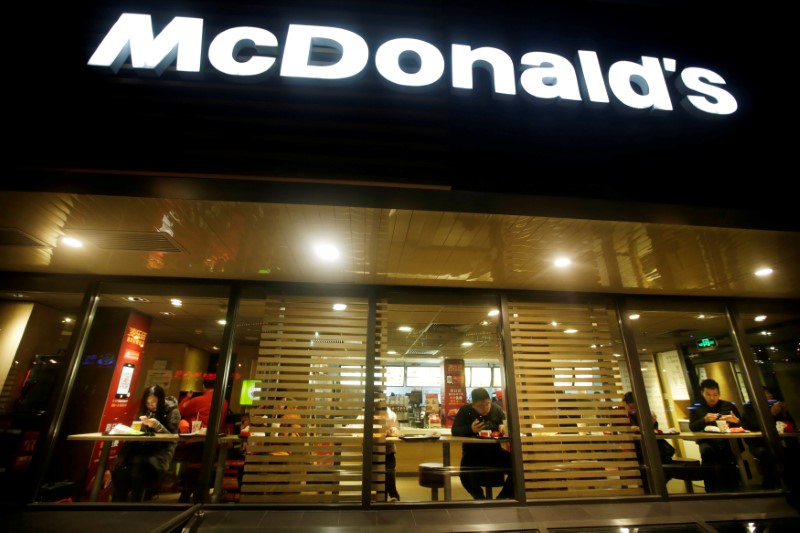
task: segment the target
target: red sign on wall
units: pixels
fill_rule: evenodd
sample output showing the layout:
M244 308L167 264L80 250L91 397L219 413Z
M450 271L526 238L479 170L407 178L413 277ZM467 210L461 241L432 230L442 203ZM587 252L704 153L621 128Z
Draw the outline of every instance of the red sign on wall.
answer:
M451 428L456 414L459 408L466 404L465 368L463 359L446 359L444 362L444 398L443 405L445 416L445 427Z
M136 382L140 373L139 360L145 344L152 318L131 312L121 341L116 364L98 429L100 433L109 431L117 424L131 425L139 406L140 399L130 397L136 386ZM111 492L110 469L118 452L119 442L113 441L105 472L97 473L98 464L104 442L96 442L93 450L88 469L86 490L88 495L96 475L103 475L103 481L98 501L108 501Z

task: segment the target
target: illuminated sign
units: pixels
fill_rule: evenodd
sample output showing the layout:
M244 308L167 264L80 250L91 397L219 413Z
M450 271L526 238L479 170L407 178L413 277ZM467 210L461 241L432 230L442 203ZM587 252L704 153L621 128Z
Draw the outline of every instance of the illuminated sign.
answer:
M706 337L708 338L697 339L696 344L697 348L701 350L715 350L718 346L716 339L712 337Z
M666 79L679 70L676 59L642 56L640 62L620 61L613 63L604 76L598 53L579 49L575 65L564 56L542 51L532 51L522 55L518 67L505 51L492 47L474 47L468 44L459 43L450 45L450 70L453 89L466 91L473 90L473 68L483 68L490 73L494 94L516 95L518 89L538 99L610 103L609 91L620 102L629 108L673 111L673 105ZM202 70L203 18L176 17L155 37L150 14L123 13L110 29L88 61L89 66L109 68L115 73L128 61L133 68L152 71L159 75L173 63L176 71L198 73ZM338 27L290 24L282 50L279 73L281 77L326 80L348 79L361 73L369 62L370 46L359 34ZM275 34L263 28L243 26L224 30L213 38L208 47L208 62L220 73L234 77L248 78L265 74L276 65L281 46ZM389 82L404 87L426 87L438 82L444 75L447 65L444 54L433 44L414 38L395 38L380 44L375 51L374 65L378 73ZM705 68L686 65L676 77L676 88L684 97L681 103L688 111L716 115L730 115L738 109L736 98L724 88L726 81L718 74ZM410 55L416 56L419 67L412 72L403 68L400 57ZM320 62L318 50L332 51L330 60ZM248 56L239 55L244 48L255 52Z

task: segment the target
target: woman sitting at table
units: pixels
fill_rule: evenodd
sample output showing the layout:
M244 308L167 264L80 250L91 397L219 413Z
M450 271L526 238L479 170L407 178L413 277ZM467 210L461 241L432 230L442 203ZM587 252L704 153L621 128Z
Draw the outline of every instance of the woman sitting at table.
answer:
M146 442L138 441L125 441L122 446L112 471L113 493L113 501L119 502L143 500L147 488L155 485L169 468L177 442L163 441ZM158 385L153 385L145 389L137 415L142 422L142 430L149 433L176 433L181 419L177 399L173 396L166 396L163 388Z

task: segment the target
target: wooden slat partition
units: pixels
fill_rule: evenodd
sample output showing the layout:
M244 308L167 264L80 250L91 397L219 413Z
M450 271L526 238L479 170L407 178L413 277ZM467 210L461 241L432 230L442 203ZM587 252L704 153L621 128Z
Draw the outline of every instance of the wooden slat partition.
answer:
M614 325L613 312L603 307L575 304L543 304L511 300L509 308L515 386L517 393L526 499L605 497L644 494L642 468L637 459L636 450L638 435L630 432L627 416L619 401L623 393L619 367L620 358L616 355L611 329Z
M267 297L256 374L260 391L250 413L252 435L248 442L240 501L244 503L265 503L276 502L295 503L360 502L362 498L363 438L366 389L367 300L318 297ZM374 500L383 492L384 441L379 440L373 452L373 478L369 486ZM346 303L347 310L333 311L333 303Z

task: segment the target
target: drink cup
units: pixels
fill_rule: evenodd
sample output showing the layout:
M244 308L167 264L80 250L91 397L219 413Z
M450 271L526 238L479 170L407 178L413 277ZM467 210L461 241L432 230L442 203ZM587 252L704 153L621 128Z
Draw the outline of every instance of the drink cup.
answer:
M482 437L487 437L487 438L491 436L491 431L489 430L482 430L479 432L479 436Z
M141 431L142 429L142 421L140 420L134 420L131 424L131 428L136 431Z
M202 425L202 421L198 420L193 420L192 423L191 428L191 432L194 433L198 433L200 430Z
M716 423L721 432L727 432L729 428L728 427L728 423L725 421L721 420L717 420Z
M785 430L787 424L785 422L781 421L776 421L776 427L777 431L779 434L783 434Z

